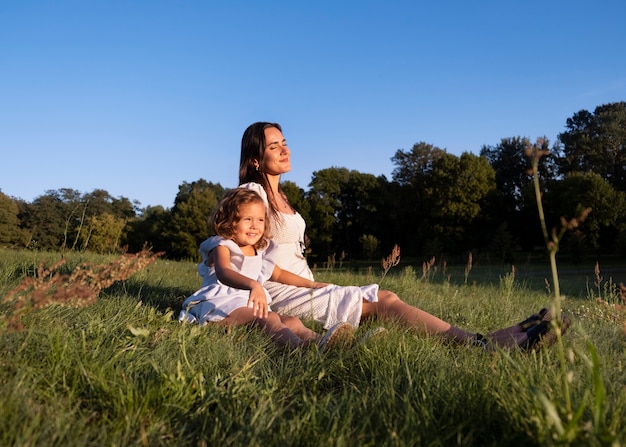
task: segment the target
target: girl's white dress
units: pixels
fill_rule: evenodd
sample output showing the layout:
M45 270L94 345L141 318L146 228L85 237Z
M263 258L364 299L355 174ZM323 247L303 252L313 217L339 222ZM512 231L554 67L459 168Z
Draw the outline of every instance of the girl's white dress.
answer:
M348 322L356 328L360 324L363 300L370 302L377 302L379 286L375 284L363 286L344 286L332 285L318 289L309 289L268 281L263 285L272 297L272 310L280 314L291 315L306 319L313 319L322 323L326 330L340 322ZM304 246L304 236L306 225L300 214L281 213L282 222L277 222L275 218L270 221L272 240L277 246L275 258L275 262L281 269L286 270L306 278L313 280L313 275L303 254ZM267 195L261 184L255 183L248 183L240 186L256 191L264 200L267 205ZM208 273L201 263L198 271L203 278L203 285L207 284ZM205 256L206 251L205 242L201 246L201 253Z
M264 250L259 250L255 256L246 256L235 242L219 236L213 236L201 244L201 251L204 261L197 267L203 278L203 287L184 301L179 317L179 321L193 322L203 324L210 321L215 322L220 321L229 315L234 310L241 307L247 307L250 291L246 289L233 288L222 283L218 280L214 266L207 266L208 254L219 245L226 246L231 252L230 264L234 270L249 278L256 280L262 284L266 282L272 274L275 264L275 257L277 253L277 245L271 242ZM271 295L265 289L268 305L272 300Z

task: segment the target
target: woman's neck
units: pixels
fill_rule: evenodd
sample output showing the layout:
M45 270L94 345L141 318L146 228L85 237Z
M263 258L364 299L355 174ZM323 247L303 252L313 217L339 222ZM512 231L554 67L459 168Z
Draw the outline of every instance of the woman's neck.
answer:
M268 200L271 201L274 210L281 213L293 214L294 210L287 200L279 190L280 175L271 176L267 175L268 183L271 190L266 192L268 196Z
M269 176L269 174L267 177L269 185L271 189L271 191L270 191L274 196L278 195L279 191L279 189L280 175Z

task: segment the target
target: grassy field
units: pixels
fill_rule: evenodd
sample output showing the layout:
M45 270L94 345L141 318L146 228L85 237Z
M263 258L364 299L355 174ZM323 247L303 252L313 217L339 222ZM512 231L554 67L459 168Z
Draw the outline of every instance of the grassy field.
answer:
M24 313L22 330L13 330L6 324L16 304L2 303L0 323L0 446L126 446L130 445L285 446L444 446L623 445L626 441L622 420L626 411L626 312L618 306L619 300L611 274L597 278L592 267L562 278L563 307L574 323L559 345L534 353L516 351L487 353L477 348L451 346L434 337L425 337L391 322L369 321L359 327L357 334L379 324L389 329L385 335L351 348L321 354L314 348L291 352L276 346L261 331L182 325L175 321L181 302L200 285L193 263L160 261L101 291L94 303L79 308L55 305ZM540 272L538 282L506 267L443 268L417 269L398 265L383 279L383 286L397 292L404 299L461 327L484 333L519 321L552 301ZM33 275L42 259L51 265L62 257L57 253L0 251L0 297L4 297L26 277ZM381 280L381 267L375 265L368 271L353 273L338 269L315 272L319 280L344 284L364 284ZM115 258L85 254L70 254L60 272L70 274L81 262L104 263Z

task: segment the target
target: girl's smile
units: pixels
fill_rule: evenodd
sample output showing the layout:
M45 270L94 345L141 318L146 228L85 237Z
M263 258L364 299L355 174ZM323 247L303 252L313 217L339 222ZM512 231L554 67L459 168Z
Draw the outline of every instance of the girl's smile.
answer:
M263 236L265 229L265 220L266 210L263 202L254 202L246 204L239 205L239 220L233 229L233 239L241 248L245 255L254 255L255 251L254 247Z

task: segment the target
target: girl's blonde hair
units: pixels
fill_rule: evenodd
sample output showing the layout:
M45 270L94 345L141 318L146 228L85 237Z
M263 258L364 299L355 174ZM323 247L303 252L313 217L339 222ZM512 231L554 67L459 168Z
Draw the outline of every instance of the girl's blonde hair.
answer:
M210 224L216 234L227 239L234 239L234 228L241 218L239 211L241 206L253 203L260 203L264 206L265 212L265 227L263 237L255 244L255 249L262 249L267 246L270 234L268 215L267 208L264 201L255 191L244 188L235 188L227 193L225 197L220 202L217 208L210 219Z

